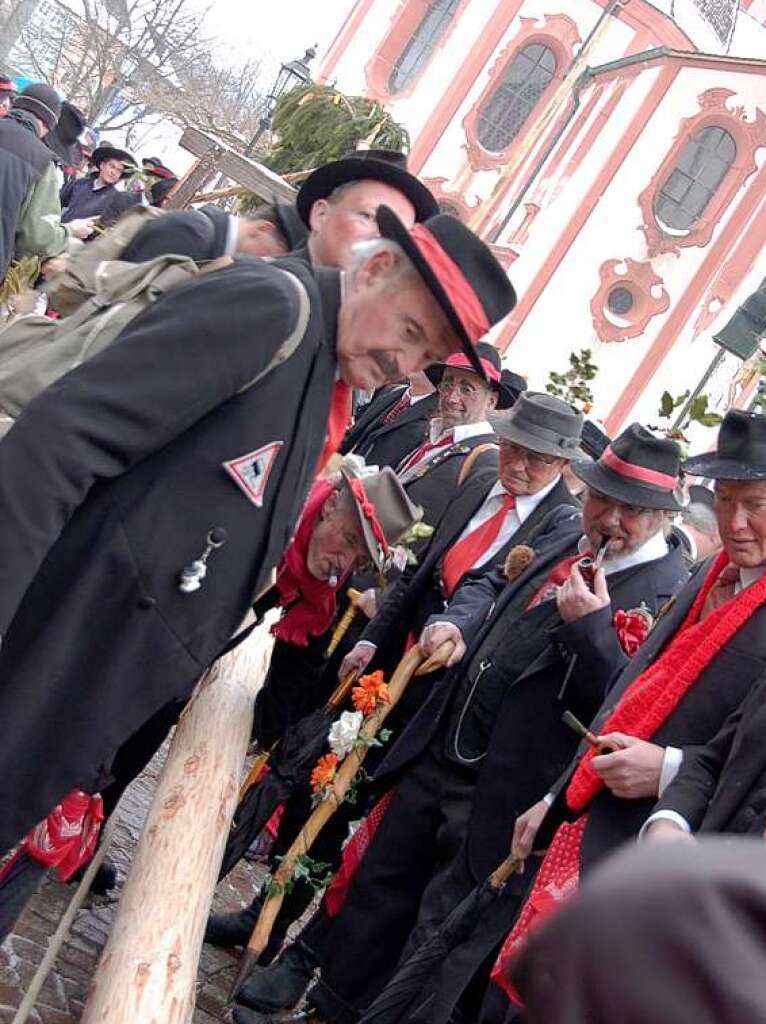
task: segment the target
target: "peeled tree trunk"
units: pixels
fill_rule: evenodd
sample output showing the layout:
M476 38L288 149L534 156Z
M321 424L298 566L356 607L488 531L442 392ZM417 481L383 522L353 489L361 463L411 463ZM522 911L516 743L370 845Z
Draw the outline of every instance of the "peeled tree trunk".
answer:
M191 1021L195 1002L195 983L205 927L238 794L242 767L251 732L253 700L267 672L273 642L267 620L243 643L223 658L202 678L175 731L161 778L124 886L111 933L96 970L80 1024L135 1024L139 1021L155 1024L186 1024Z

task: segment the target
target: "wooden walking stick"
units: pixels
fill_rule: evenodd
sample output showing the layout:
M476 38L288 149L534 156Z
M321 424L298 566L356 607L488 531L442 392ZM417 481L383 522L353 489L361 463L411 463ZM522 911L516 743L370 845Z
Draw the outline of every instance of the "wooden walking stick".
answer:
M307 853L324 826L343 802L367 754L368 746L360 743L341 763L331 785L327 787L321 800L303 826L300 833L287 852L273 878L272 888L263 905L249 942L240 962L240 966L229 996L230 1002L235 998L267 945L284 897L285 886L292 879L297 860ZM403 656L388 685L389 700L366 716L362 728L366 740L373 740L386 718L403 694L425 657L417 643ZM453 642L446 642L437 652L441 663L446 663L455 648Z
M329 657L333 654L348 631L359 610L359 601L362 596L361 592L354 588L349 588L347 594L349 601L349 606L336 627L326 651L326 656Z

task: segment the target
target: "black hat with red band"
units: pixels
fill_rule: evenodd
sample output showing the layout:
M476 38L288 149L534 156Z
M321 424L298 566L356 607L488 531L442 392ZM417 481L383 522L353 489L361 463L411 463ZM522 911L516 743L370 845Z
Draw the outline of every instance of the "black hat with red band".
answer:
M514 403L519 395L526 387L526 381L520 376L502 368L500 355L494 346L485 342L479 342L475 348L485 372L485 377L491 388L497 392L498 396L496 408L502 410L510 408ZM432 384L438 388L446 369L450 368L469 371L476 374L476 369L464 353L457 353L450 356L445 362L434 364L426 369L425 373Z
M572 469L576 476L596 492L623 503L656 510L677 511L682 508L678 486L681 450L678 444L672 440L656 437L638 423L633 423L608 444L596 462L586 464L574 463Z
M382 204L377 210L377 221L381 236L397 242L414 265L420 276L444 312L472 366L483 380L487 380L487 374L475 347L482 337L511 311L516 303L516 294L505 271L486 245L468 228L455 218L446 214L439 214L408 230L391 209Z

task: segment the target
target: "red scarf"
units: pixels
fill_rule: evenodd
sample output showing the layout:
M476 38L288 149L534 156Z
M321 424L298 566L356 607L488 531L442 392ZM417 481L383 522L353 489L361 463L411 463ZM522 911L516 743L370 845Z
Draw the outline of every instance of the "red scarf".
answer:
M309 573L306 564L309 544L315 523L325 502L334 489L331 480L321 479L316 481L310 493L297 530L278 567L276 584L280 595L279 603L284 607L292 605L279 622L272 627L271 633L280 640L300 646L306 646L311 636L319 636L330 627L337 609L336 590L330 587L327 581L318 580Z
M612 713L599 729L601 735L618 730L648 742L665 722L713 659L766 601L766 575L699 620L701 612L710 591L730 561L723 551L714 562L682 625L664 652L628 686ZM531 930L578 889L579 880L580 848L588 817L582 814L574 824L566 823L559 827L547 852L529 895L493 969L492 979L503 988L516 1005L523 1005L510 979L509 964ZM567 805L574 811L583 811L604 786L603 781L590 765L595 753L591 748L581 759L566 792Z

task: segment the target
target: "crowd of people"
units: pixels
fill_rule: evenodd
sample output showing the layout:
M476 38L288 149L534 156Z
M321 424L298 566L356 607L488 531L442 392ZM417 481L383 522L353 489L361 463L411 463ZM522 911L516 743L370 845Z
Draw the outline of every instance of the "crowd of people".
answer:
M416 677L391 715L389 742L370 749L354 803L342 803L311 851L336 874L317 908L309 881L298 878L285 895L269 944L238 995L234 1021L294 1020L482 1024L705 1020L765 1021L762 871L766 764L760 730L766 688L766 417L737 408L726 413L713 450L685 459L678 444L634 421L612 438L565 400L535 391L506 367L485 335L515 307L514 287L486 244L439 206L399 153L366 149L313 170L292 204L277 202L247 220L210 206L145 217L125 239L119 259L154 280L159 264L185 256L197 271L150 302L91 357L61 367L58 380L27 394L19 412L0 407L14 422L0 443L0 708L0 854L0 939L8 933L49 866L65 881L83 867L97 843L97 827L162 744L206 668L246 636L268 609L280 609L270 670L254 706L254 741L272 752L349 677L364 685L390 675L410 648L442 659L434 674ZM0 124L0 274L18 255L60 255L71 234L86 238L134 160L104 143L90 157L95 172L64 184L59 207L51 136L64 109L53 89L34 85L12 96ZM317 784L301 778L265 829L248 836L275 871L316 801ZM237 912L210 916L205 941L233 949L247 944L267 891ZM513 870L489 899L486 879L510 857ZM174 176L149 160L165 196ZM330 642L351 600L351 628ZM40 288L54 303L56 275ZM75 115L59 139L71 147ZM76 253L57 274L78 268ZM709 952L727 947L727 964Z

